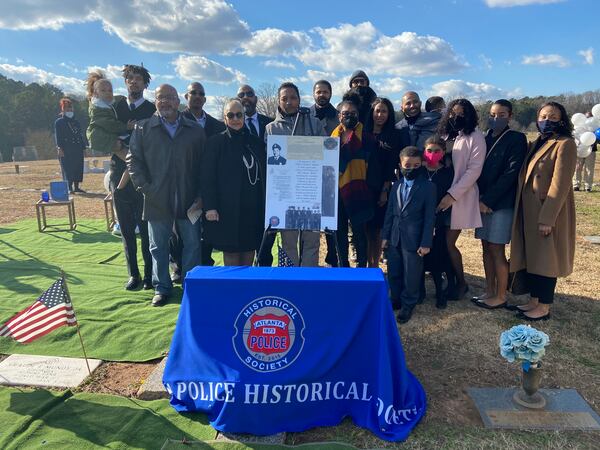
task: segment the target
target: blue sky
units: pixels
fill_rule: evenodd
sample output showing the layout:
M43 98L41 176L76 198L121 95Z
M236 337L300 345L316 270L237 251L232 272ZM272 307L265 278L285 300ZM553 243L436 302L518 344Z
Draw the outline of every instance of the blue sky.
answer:
M144 63L154 77L150 89L166 81L182 92L189 81L202 81L209 96L207 109L215 108L214 96L234 95L239 83L247 82L256 88L264 83L278 84L285 80L295 81L301 88L304 104L309 104L312 83L319 78L329 79L334 84L334 95L341 95L346 88L349 74L357 67L366 70L376 91L392 99L396 105L406 89L415 89L423 95L464 96L477 101L507 96L546 95L599 89L600 76L596 52L600 46L600 4L595 0L542 0L324 1L283 1L265 0L226 2L219 0L59 0L3 0L3 13L0 19L0 74L27 82L51 82L69 93L83 93L83 80L90 66L104 68L118 92L124 88L117 70L125 63Z

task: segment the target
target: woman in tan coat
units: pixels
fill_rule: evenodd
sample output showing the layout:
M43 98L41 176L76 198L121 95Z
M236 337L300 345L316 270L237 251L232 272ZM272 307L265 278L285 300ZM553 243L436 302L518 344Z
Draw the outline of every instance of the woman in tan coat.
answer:
M555 102L547 102L538 111L537 125L540 135L531 145L519 177L512 234L510 272L525 270L527 283L531 297L528 304L517 307L518 317L528 320L547 320L550 316L550 306L553 301L557 278L569 275L573 269L576 224L574 196L571 181L575 170L577 155L576 144L572 137L572 125L563 106Z

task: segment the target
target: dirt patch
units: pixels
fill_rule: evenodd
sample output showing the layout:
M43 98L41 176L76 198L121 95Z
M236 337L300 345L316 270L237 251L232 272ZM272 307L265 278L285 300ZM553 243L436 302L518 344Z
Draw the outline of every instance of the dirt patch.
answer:
M91 378L87 380L85 384L79 387L76 391L118 395L128 397L136 397L140 387L161 360L156 360L150 362L140 363L105 362L93 373Z

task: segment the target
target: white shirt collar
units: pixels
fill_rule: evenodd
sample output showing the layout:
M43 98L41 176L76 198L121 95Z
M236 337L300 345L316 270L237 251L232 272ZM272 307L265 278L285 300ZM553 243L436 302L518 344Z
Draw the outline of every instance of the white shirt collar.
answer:
M145 101L145 98L143 96L134 102L133 103L136 109L137 108ZM127 102L130 107L132 103L129 100L129 98L127 98Z

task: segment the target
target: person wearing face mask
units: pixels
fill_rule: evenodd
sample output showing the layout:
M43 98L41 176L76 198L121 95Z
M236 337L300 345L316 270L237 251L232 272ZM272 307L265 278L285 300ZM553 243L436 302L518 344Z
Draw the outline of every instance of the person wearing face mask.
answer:
M448 105L448 109L439 124L438 133L447 141L453 141L451 154L454 171L454 178L451 186L438 205L437 211L445 211L451 208L449 228L447 232L447 238L448 250L456 279L456 290L453 292L449 290L447 296L447 300L461 300L468 291L468 286L465 280L462 256L456 244L462 230L477 228L482 226L479 204L479 193L477 182L482 170L486 154L485 138L482 132L477 129L478 118L477 113L471 102L465 99L455 99Z
M517 317L526 320L546 320L550 318L550 307L553 302L557 278L568 276L573 270L576 233L576 217L574 195L571 181L575 171L577 158L576 144L572 136L573 127L564 107L556 102L547 102L537 112L537 127L540 135L531 144L523 165L519 173L511 245L510 272L525 274L526 283L530 293L530 301L525 305L508 307L518 311Z
M338 112L334 106L330 102L332 94L332 88L330 83L326 80L318 80L313 87L313 96L315 103L310 108L311 114L323 122L323 125L327 134L330 134L337 125L339 125Z
M283 82L278 89L278 107L275 120L265 126L265 143L269 135L314 136L326 136L322 122L311 114L309 109L300 107L300 96L298 87L290 82ZM319 255L320 233L313 231L303 231L301 245L303 254L299 255L299 232L295 230L283 230L281 236L283 248L296 268L299 264L301 255L301 266L310 267L317 267L319 262Z
M482 227L476 229L474 236L482 241L483 253L483 261L486 279L485 293L472 299L477 306L488 309L497 309L506 305L506 294L508 279L508 264L505 253L505 247L510 241L518 175L527 151L527 139L523 133L510 129L509 124L512 114L512 105L508 100L500 99L492 104L488 121L488 131L486 137L486 154L484 166L477 182L479 190L479 204L482 222Z
M356 251L357 267L366 267L368 246L366 225L374 216L376 203L375 194L380 191L384 181L380 149L372 134L365 131L363 125L359 122L357 104L347 100L338 105L340 125L333 130L331 137L339 137L340 141L338 220L338 226L336 234L339 252L339 261L343 267L350 267L348 258L349 242L348 237L350 223L352 227L352 241ZM333 266L337 266L337 262L330 258L328 262Z
M68 183L68 188L71 193L75 192L80 193L84 192L79 186L83 179L84 150L88 146L80 124L74 117L72 100L68 98L62 98L59 103L61 111L61 116L55 121L54 126L55 142L64 180Z
M223 251L224 266L252 266L255 252L259 248L263 232L265 197L265 166L266 154L264 141L250 133L244 122L244 107L238 98L227 101L223 114L226 126L226 130L209 138L202 168L201 182L203 205L206 211L205 237L217 249Z
M435 229L431 251L424 259L424 270L430 272L434 282L436 291L436 308L445 309L447 305L446 295L443 290L442 274L445 273L449 292L454 290L455 277L453 271L448 251L446 235L448 226L450 210L436 212ZM437 195L436 206L450 189L454 176L453 167L444 165L444 157L446 150L446 142L435 134L425 141L425 150L423 154L423 160L426 171L426 178L436 186ZM421 290L423 299L425 295L424 277Z
M365 72L361 70L356 70L351 76L349 83L350 90L343 96L342 100L346 100L355 101L350 97L356 95L360 98L360 102L358 105L359 116L358 118L361 123L365 124L367 120L371 105L377 96L376 92L370 87L370 81Z
M407 323L411 318L413 310L419 299L423 274L423 258L431 251L435 221L436 187L426 176L422 168L422 153L417 147L408 146L401 151L399 168L402 175L399 181L395 182L391 190L382 233L382 249L387 249L388 269L388 281L390 288L393 309L401 308L397 318L400 323Z

